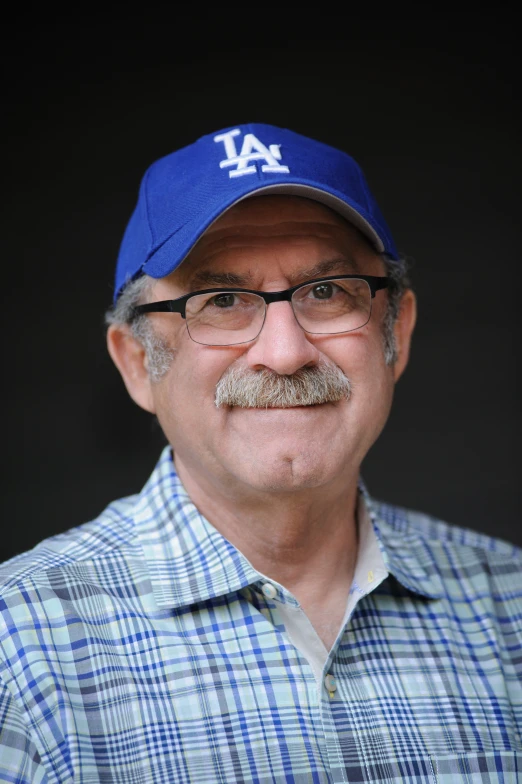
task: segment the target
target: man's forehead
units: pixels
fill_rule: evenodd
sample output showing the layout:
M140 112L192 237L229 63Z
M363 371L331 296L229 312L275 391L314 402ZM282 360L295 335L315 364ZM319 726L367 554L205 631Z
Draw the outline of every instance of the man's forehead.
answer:
M180 266L171 276L172 281L183 286L204 270L219 267L219 273L227 273L226 262L239 257L247 250L255 257L256 249L279 245L282 241L287 247L295 246L298 250L301 245L317 240L317 245L332 246L328 256L334 257L336 247L339 259L343 258L355 267L357 257L361 252L373 256L378 255L359 230L330 208L304 197L273 195L252 197L237 204L217 219L207 230ZM307 259L303 257L303 265L307 264ZM233 285L232 279L228 282Z

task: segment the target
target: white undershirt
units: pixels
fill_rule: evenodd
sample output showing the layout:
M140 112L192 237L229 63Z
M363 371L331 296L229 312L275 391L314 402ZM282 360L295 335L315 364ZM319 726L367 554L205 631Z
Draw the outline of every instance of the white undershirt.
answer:
M377 539L362 496L360 494L357 511L359 542L356 565L344 615L339 632L345 627L359 599L371 591L388 576ZM278 601L278 612L286 633L292 643L308 661L314 672L319 687L323 681L323 671L329 652L302 609Z

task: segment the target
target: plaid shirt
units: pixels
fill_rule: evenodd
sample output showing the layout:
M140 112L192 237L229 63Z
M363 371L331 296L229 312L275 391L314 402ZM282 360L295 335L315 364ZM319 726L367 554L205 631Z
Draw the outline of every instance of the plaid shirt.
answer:
M1 567L0 614L0 782L122 782L126 784L267 782L360 782L466 784L522 781L522 552L510 544L415 513L374 502L360 485L389 575L360 598L325 662L326 685L318 685L308 661L270 619L277 602L298 605L293 596L279 584L275 599L261 593L265 578L196 511L177 477L168 447L142 493L110 505L97 520L47 540L31 552L16 557Z

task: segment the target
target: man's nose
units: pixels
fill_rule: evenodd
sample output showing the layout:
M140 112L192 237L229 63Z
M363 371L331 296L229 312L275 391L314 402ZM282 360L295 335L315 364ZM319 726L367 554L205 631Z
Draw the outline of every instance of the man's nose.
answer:
M303 367L316 365L320 358L320 352L310 340L295 318L291 304L285 301L271 303L267 307L265 321L262 329L259 335L248 350L246 357L250 368L257 370L268 369L280 375L290 375Z

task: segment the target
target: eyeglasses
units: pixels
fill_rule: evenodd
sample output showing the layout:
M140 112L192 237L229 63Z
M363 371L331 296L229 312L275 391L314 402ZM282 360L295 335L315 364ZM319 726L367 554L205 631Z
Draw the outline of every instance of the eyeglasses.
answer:
M369 322L375 292L389 286L389 278L385 277L358 275L343 275L321 278L280 291L270 292L233 288L214 288L195 292L173 299L135 306L132 318L151 312L177 312L186 320L188 333L194 342L209 346L220 346L235 345L250 342L257 338L261 331L265 320L267 306L273 302L290 301L295 318L305 332L318 335L346 333L359 329Z

